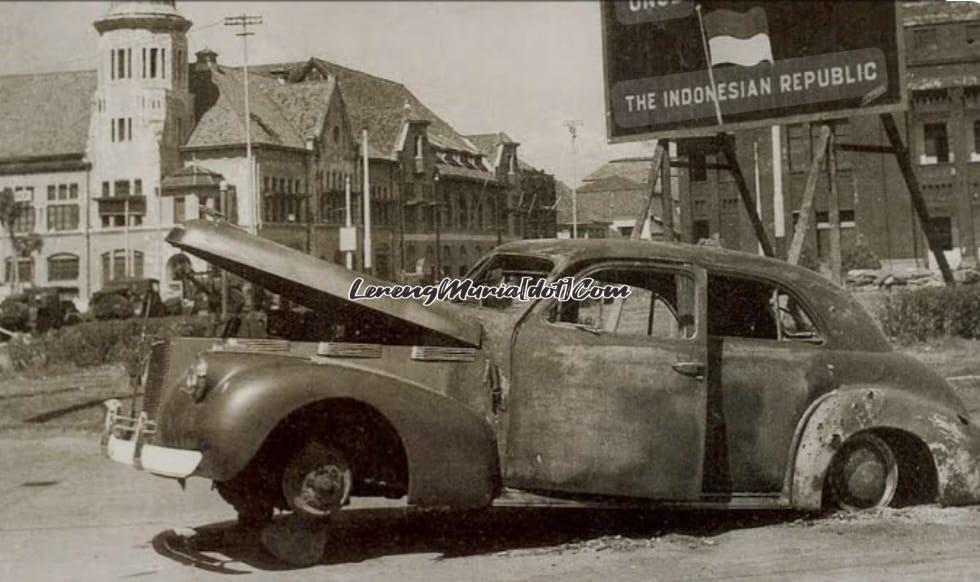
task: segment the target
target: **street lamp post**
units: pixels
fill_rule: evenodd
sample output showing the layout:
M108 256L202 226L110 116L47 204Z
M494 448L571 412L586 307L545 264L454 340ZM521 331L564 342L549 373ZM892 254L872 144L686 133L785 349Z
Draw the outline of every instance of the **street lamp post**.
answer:
M228 317L228 276L226 270L222 268L220 282L221 314L222 321L226 321ZM221 213L225 220L228 220L228 184L226 180L221 180L219 184Z
M439 196L439 190L440 174L436 169L433 176L433 200L431 204L433 211L434 228L435 232L436 258L436 275L435 280L439 280L442 276L441 251L441 236L440 232L441 220Z

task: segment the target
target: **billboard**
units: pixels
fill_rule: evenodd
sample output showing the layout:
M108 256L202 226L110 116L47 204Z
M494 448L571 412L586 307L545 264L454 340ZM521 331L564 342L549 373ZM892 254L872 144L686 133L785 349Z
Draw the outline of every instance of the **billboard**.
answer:
M613 142L709 135L720 131L902 110L906 105L900 3L880 0L819 1L617 0L601 3L608 138Z

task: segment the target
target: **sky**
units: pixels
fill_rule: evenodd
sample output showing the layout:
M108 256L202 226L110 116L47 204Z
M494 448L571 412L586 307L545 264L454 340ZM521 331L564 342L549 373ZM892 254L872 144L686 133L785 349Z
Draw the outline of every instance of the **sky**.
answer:
M264 17L249 41L249 62L254 64L304 60L313 55L356 69L401 82L429 107L463 134L503 131L519 142L523 159L571 184L612 158L652 154L651 143L608 145L605 136L599 3L582 1L546 2L491 1L401 2L232 2L177 1L178 10L194 24L187 36L191 54L207 46L219 54L219 62L239 66L243 61L242 42L234 29L223 25L223 17L243 13ZM109 2L0 2L0 74L32 73L96 68L97 34L91 23L106 12ZM565 120L580 120L574 154Z

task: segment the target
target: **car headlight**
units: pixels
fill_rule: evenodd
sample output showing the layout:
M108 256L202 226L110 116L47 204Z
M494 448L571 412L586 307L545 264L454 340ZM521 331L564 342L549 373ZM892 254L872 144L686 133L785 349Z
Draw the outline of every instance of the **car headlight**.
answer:
M207 366L206 361L200 357L188 371L186 378L186 392L190 394L195 402L200 402L206 394L207 388Z

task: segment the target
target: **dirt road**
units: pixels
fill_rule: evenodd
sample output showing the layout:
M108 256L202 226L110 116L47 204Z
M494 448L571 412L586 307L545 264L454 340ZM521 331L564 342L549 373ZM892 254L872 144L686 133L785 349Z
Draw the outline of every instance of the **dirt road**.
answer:
M458 517L411 512L397 506L357 506L346 511L331 532L322 564L295 570L265 555L254 536L242 534L232 524L233 514L203 481L192 480L183 493L175 482L136 473L99 457L94 434L41 435L0 437L0 580L218 580L237 573L251 580L424 580L428 582L467 580L818 580L975 579L980 573L980 508L942 509L935 507L893 510L857 517L839 514L816 519L792 513L632 513L577 510L495 510L479 516Z

